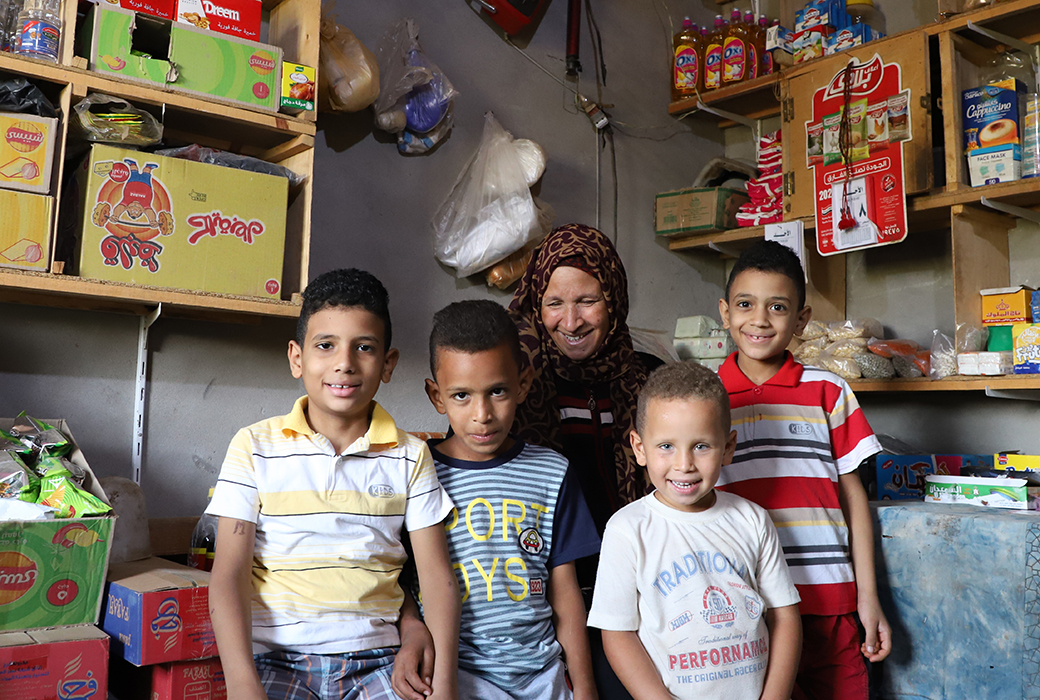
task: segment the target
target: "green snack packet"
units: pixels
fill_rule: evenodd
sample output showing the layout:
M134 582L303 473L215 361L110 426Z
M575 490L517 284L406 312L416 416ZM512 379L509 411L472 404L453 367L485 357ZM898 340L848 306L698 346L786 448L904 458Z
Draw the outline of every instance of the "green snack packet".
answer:
M49 506L57 509L56 518L69 518L102 515L111 511L111 507L107 505L95 496L77 487L68 476L59 474L41 478L39 504Z
M31 469L27 467L17 453L6 451L0 451L0 498L10 498L36 504L40 491L40 479Z
M41 478L46 477L64 476L70 479L78 486L82 486L85 478L85 473L82 468L67 459L47 454L42 454L34 469Z
M24 442L18 437L6 431L0 429L0 450L15 453L27 464L34 462L34 451L32 445Z
M27 441L34 446L34 451L62 457L72 451L72 444L58 429L38 419L33 418L24 411L19 414L15 426L11 429L11 433L23 441Z

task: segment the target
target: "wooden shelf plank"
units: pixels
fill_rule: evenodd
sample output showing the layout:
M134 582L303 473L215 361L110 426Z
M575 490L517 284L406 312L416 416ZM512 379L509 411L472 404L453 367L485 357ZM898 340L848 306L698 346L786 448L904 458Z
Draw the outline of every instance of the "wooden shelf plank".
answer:
M258 298L208 293L140 285L124 284L64 275L14 270L0 270L0 301L50 306L72 307L106 311L120 311L138 313L143 309L162 303L165 310L197 317L235 315L294 318L299 316L300 305L299 301L274 301Z
M966 29L969 21L1008 35L1028 38L1040 28L1040 15L1021 17L1017 15L1037 8L1037 0L1004 0L995 4L974 10L953 15L945 20L928 25L923 29L932 34L948 31L967 31L981 43L992 41Z
M940 189L909 199L909 212L924 212L936 209L946 209L959 204L979 204L980 198L984 196L990 199L998 199L1006 203L1026 207L1040 206L1040 178L1030 178L1015 181L977 187L964 185L952 190Z
M987 388L998 390L1028 389L1035 390L1040 389L1040 375L1011 375L1007 376L959 376L938 380L932 380L925 378L878 380L868 380L862 379L848 381L855 393L922 392L949 391L983 391Z
M775 93L781 74L777 72L771 74L709 92L701 96L701 101L706 105L716 107L733 113L760 118L778 115L780 111L780 105ZM697 97L691 97L670 103L668 111L672 116L679 116L697 110ZM713 114L701 113L711 118L718 119Z
M754 226L752 227L745 227L719 232L715 232L682 237L671 238L668 245L669 251L677 251L702 248L708 248L713 244L717 245L750 242L764 237L765 226ZM815 229L815 221L813 217L803 219L804 228L808 229Z

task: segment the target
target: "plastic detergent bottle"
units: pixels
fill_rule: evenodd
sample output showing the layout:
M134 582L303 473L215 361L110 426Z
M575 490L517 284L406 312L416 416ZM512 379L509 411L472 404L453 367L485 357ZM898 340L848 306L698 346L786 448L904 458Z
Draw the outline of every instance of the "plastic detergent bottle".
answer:
M747 28L748 32L747 53L747 67L745 79L749 80L760 76L760 59L761 53L764 49L764 33L762 35L760 43L759 28L755 21L755 17L752 11L748 10L744 15L744 24Z
M215 543L217 531L217 517L203 513L192 533L188 561L189 566L205 571L212 571L215 554ZM212 487L209 491L210 500L213 494Z
M714 31L710 34L705 48L704 69L704 87L706 91L713 90L722 86L723 43L725 30L725 22L719 13L714 19Z
M741 13L739 9L734 9L731 15L731 21L723 42L723 72L722 81L724 85L728 85L740 82L746 79L748 74L748 50L749 26L743 22Z
M672 80L671 95L672 101L695 95L698 90L703 90L702 66L703 60L703 38L696 24L687 16L683 21L682 30L676 34L673 40Z
M766 50L766 41L769 23L764 13L758 16L758 32L760 40L760 60L759 75L771 74L774 70L773 61L771 52Z
M53 62L57 62L62 26L60 17L59 0L26 0L17 20L16 54Z

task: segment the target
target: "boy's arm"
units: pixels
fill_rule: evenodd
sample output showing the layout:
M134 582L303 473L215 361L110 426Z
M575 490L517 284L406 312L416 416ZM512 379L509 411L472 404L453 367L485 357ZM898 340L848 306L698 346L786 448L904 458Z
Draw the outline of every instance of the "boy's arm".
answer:
M431 526L409 532L423 600L425 619L435 643L435 655L432 699L457 700L457 667L461 600L456 577L450 562L446 537L443 524L439 522Z
M798 668L802 643L801 619L797 604L776 608L771 608L766 611L766 623L769 630L769 639L768 664L760 700L787 700L791 697Z
M583 598L576 576L575 563L571 561L554 567L551 571L548 592L548 600L552 610L552 616L557 638L563 650L564 657L573 687L574 700L598 700L592 668L591 655L586 627L586 612Z
M435 659L434 641L420 614L418 606L409 589L405 586L399 626L401 645L395 657L392 675L392 686L396 694L405 700L422 700L432 692L432 681Z
M216 546L220 553L215 557L209 585L210 615L227 684L228 699L267 700L253 661L251 625L252 570L256 523L224 517L219 517Z
M878 662L887 657L891 651L891 629L881 608L878 596L875 571L873 531L867 496L857 471L839 475L839 496L841 507L849 529L850 549L858 594L857 612L865 629L865 640L861 650L864 656L872 662Z
M667 689L658 672L635 631L622 631L602 630L602 639L605 653L612 668L634 700L672 700L672 696Z

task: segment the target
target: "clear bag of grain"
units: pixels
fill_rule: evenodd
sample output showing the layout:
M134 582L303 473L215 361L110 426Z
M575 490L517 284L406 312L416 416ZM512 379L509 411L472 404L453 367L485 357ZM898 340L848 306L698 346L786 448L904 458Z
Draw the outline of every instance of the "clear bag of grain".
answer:
M869 352L858 354L852 358L856 361L864 378L875 379L886 379L894 377L896 373L892 360Z
M871 318L847 320L830 324L828 331L828 337L833 341L851 338L883 338L883 329L879 320Z
M816 365L832 372L842 378L848 380L861 378L862 374L859 365L853 357L843 357L835 356L828 347L821 352Z
M808 341L823 338L827 338L829 329L827 323L816 320L810 320L799 337L804 341Z
M957 369L956 350L953 339L938 330L934 330L930 354L930 366L929 375L931 379L937 380L956 375Z
M826 349L836 357L853 357L868 351L868 338L847 338L829 344Z
M822 350L829 344L829 340L825 336L801 343L792 354L795 360L802 364L815 364Z

